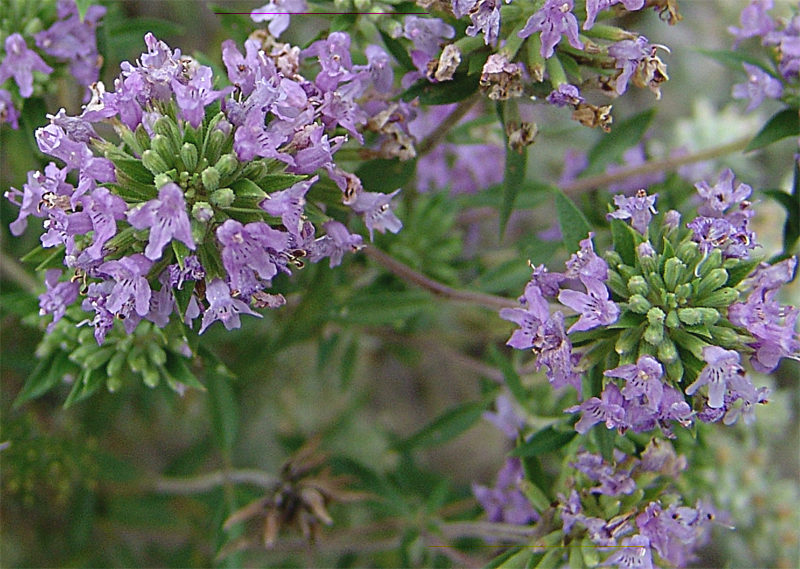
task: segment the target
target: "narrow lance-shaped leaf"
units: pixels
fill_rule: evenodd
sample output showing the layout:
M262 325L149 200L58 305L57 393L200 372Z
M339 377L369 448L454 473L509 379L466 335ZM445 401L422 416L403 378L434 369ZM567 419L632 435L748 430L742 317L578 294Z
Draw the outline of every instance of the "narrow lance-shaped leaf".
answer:
M599 141L588 154L589 166L581 175L583 177L602 173L607 165L621 161L625 151L640 142L655 116L655 109L649 109L645 111L618 123L610 133L602 135Z
M561 190L557 190L555 194L555 202L558 218L563 240L568 252L573 253L580 250L580 241L587 238L591 228L589 223L583 214L572 201Z
M525 146L518 151L512 150L509 146L509 139L506 125L513 121L517 113L515 107L506 108L506 103L498 101L497 110L504 135L505 149L506 155L504 168L503 187L503 195L499 213L500 219L499 231L502 238L508 221L513 210L517 196L522 188L526 172L527 158L527 152Z
M486 402L471 402L451 408L428 425L398 445L398 450L407 451L416 448L425 448L442 444L458 436L470 428L479 420L487 405Z
M800 118L798 115L798 109L785 109L773 115L757 135L753 138L745 149L745 152L747 152L765 147L773 143L788 137L797 137L800 133Z

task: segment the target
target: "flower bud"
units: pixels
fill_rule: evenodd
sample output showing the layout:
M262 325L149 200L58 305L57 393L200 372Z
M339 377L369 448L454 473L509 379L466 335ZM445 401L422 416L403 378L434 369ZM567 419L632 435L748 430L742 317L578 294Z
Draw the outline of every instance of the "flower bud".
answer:
M722 261L722 254L719 249L715 249L700 261L695 269L695 276L704 277L712 271L721 267Z
M152 150L146 150L142 156L142 164L151 172L156 175L166 172L171 169L170 167L156 151Z
M180 152L180 158L188 172L195 172L198 162L198 151L195 145L187 142L182 145Z
M243 170L240 176L254 180L259 180L268 174L268 169L264 162L259 160L260 161L253 161L247 164Z
M173 165L175 161L176 153L169 142L167 138L162 135L157 134L151 141L151 149L159 154L160 157L168 164Z
M668 328L673 329L680 327L680 320L676 311L672 310L667 313L667 315L665 320L665 324Z
M636 294L644 296L648 294L650 290L648 285L646 281L643 277L639 275L635 275L628 280L627 287L628 291L632 294Z
M220 178L225 178L230 176L235 173L235 172L239 166L239 162L234 153L222 155L213 167L218 171Z
M174 181L172 177L167 173L160 173L155 176L154 181L155 187L160 190L163 186Z
M149 343L147 346L147 350L150 361L157 366L163 366L166 362L167 357L165 351L161 347L154 343Z
M658 346L658 359L665 364L671 363L679 359L677 348L672 340L668 337L664 337L662 341Z
M688 326L694 326L700 324L703 320L703 316L701 311L697 308L681 308L677 310L678 317L682 323Z
M724 285L727 281L729 276L726 270L721 268L711 270L711 271L698 282L695 291L694 290L696 299L701 299Z
M139 154L145 150L150 149L151 140L150 136L144 127L140 123L137 127L133 133L133 138L135 142L139 145L140 149Z
M664 322L666 314L658 307L653 307L648 311L647 316L649 323L650 323L644 333L644 340L648 343L654 346L658 346L664 338Z
M680 259L688 266L691 266L700 256L697 244L692 241L683 241L678 247L675 254Z
M675 295L679 302L686 301L692 294L692 285L689 283L684 283L678 285L675 290Z
M708 328L717 344L728 349L734 349L739 348L749 340L737 333L734 329L724 326L711 326Z
M208 159L210 163L212 163L218 160L228 136L223 131L216 129L209 133L206 140L205 155Z
M659 295L663 296L666 290L666 285L663 279L659 273L655 272L652 272L647 275L647 280L653 291L657 292Z
M679 259L674 257L666 260L663 273L666 286L669 291L674 291L677 285L683 282L688 275L688 270L685 264Z
M121 379L117 376L111 376L106 380L106 384L107 390L111 393L118 391L122 387L123 383Z
M150 388L155 388L158 384L160 380L160 375L157 368L152 367L148 364L142 371L143 382Z
M737 301L740 295L740 294L735 288L727 287L718 290L702 300L703 305L710 307L727 307Z
M680 224L681 215L678 211L674 210L670 210L665 213L663 221L663 226L669 231L677 228Z
M235 199L235 195L232 189L228 188L220 188L211 193L210 198L211 203L219 207L230 207L233 203Z
M210 167L203 170L201 176L202 184L208 192L212 192L217 189L218 189L220 180L220 174L218 170L214 167Z
M665 371L668 378L675 382L680 381L683 376L684 372L684 367L679 357L673 361L669 362L665 364Z
M628 309L638 314L646 314L652 307L651 303L645 298L639 294L633 294L629 299L628 305Z
M23 36L27 36L29 37L43 30L43 25L41 21L37 16L28 21L22 33Z
M153 123L153 131L158 135L164 136L167 140L171 148L173 155L177 153L182 141L182 136L177 125L170 117L162 116Z
M107 374L110 378L114 378L118 376L122 370L124 364L125 364L126 355L123 351L118 351L109 361L106 368Z
M606 280L606 285L616 294L622 297L628 296L628 289L622 277L614 269L609 269L608 273L608 277Z
M617 266L623 263L621 256L616 251L610 250L603 253L603 257L612 268Z
M212 207L209 203L205 202L196 202L192 208L192 215L194 219L203 223L206 223L212 219L214 215L214 211Z
M87 355L83 362L83 368L93 370L105 364L114 354L114 350L111 348L96 348L96 349L87 354Z

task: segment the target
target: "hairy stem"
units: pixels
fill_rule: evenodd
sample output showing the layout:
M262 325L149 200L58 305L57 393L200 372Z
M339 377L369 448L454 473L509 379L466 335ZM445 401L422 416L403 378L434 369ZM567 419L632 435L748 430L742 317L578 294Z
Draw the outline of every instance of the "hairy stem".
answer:
M681 166L693 163L716 158L745 149L751 140L751 137L746 137L724 145L707 149L688 155L649 161L641 165L622 169L613 173L598 175L579 179L565 185L561 189L566 193L577 193L618 182L634 176L675 169Z
M183 495L190 494L204 493L226 484L247 483L266 488L273 488L279 481L277 477L259 470L249 469L218 471L194 477L168 478L157 478L144 485L158 493Z
M438 144L440 140L446 136L450 129L456 125L483 96L479 93L476 94L458 103L458 105L430 135L420 142L417 148L417 156L420 157L428 153Z
M518 302L510 299L483 293L458 290L433 280L402 263L373 246L367 246L362 251L371 259L392 273L409 283L429 291L438 296L452 300L481 305L491 309L514 308L519 306Z

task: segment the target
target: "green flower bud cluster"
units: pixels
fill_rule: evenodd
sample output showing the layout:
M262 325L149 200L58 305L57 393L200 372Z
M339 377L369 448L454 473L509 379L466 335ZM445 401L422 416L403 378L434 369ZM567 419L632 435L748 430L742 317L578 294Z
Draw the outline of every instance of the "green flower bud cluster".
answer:
M602 332L603 338L620 365L635 363L643 355L655 356L664 366L667 377L674 382L686 385L695 380L703 365L702 349L711 344L748 353L747 343L753 339L728 320L728 307L739 300L740 292L736 287L754 268L756 261L734 258L724 259L719 249L704 255L691 238L691 232L675 227L657 226L653 221L644 236L623 222L612 219L615 248L604 255L609 267L608 285L621 311L618 322Z
M186 340L147 321L140 322L131 334L126 333L121 322L117 322L107 335L102 346L98 346L91 326L76 326L76 322L86 315L79 307L72 307L67 313L42 340L36 354L41 361L41 369L50 376L45 382L49 387L63 382L73 385L65 403L66 407L89 396L104 385L109 392L116 392L127 384L142 382L153 389L163 382L176 392L183 393L187 387L204 388L189 370L191 350ZM38 393L27 393L24 389L17 403L38 396ZM38 378L34 377L28 384L39 385Z

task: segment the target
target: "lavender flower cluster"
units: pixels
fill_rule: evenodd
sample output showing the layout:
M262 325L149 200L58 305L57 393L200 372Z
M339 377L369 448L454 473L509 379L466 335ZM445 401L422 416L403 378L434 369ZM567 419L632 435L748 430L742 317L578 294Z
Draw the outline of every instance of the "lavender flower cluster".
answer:
M82 20L79 15L75 0L58 0L56 7L57 19L46 29L42 29L43 23L39 14L46 12L53 2L29 3L22 13L3 19L4 54L0 63L0 87L12 78L16 87L0 88L0 123L6 123L17 130L22 100L32 97L35 91L39 94L48 77L56 71L55 67L68 67L70 75L81 85L87 87L87 99L89 92L88 87L97 81L103 61L97 50L96 30L107 9L101 6L89 6ZM30 48L28 43L32 38L40 52ZM14 29L6 29L6 24L14 22ZM8 11L20 11L20 5L16 7Z
M501 317L520 325L507 343L515 348L535 352L537 366L544 366L550 383L556 388L572 385L581 397L584 372L601 364L605 370L603 390L565 411L582 414L575 427L581 435L600 422L612 430L642 432L658 428L671 438L673 422L688 428L694 421L733 423L741 416L748 425L754 420L754 405L767 402L768 389L754 387L741 362L741 354L749 354L752 367L759 372L772 372L783 357L798 358L800 343L795 329L799 309L779 304L776 296L780 287L792 279L798 261L793 257L772 265L750 259L750 252L758 246L748 223L754 213L747 200L752 188L735 182L733 173L726 169L713 187L704 181L695 185L702 200L697 216L682 228L679 213L673 209L654 221L656 196L642 190L633 197L615 196L616 209L607 216L615 228L617 248L600 257L594 252L591 235L568 261L565 273L551 273L543 266L535 267L519 308L501 310ZM575 311L575 316L565 316L561 309L551 313L548 297ZM581 290L562 287L579 282Z
M111 93L100 82L92 86L93 97L78 118L60 112L35 134L40 150L66 164L50 163L43 172L30 172L22 190L13 188L5 195L21 209L11 232L20 236L31 216L44 219L43 247L55 250L47 265L47 290L40 298L41 314L53 314L51 329L79 297L99 345L119 319L130 334L142 319L166 327L173 313L188 325L201 316L200 334L217 320L229 329L240 326L240 314L259 315L251 308L278 307L286 301L280 294L266 293L276 275L327 258L332 267L340 263L345 252L361 249L363 238L326 214L320 205L309 203L306 196L324 169L342 192L340 202L362 216L369 232L399 231L402 225L391 209L392 195L364 191L357 177L334 164L333 155L345 142L348 136L331 134L341 127L360 142L363 138L357 127L389 106L386 96L393 80L386 53L374 46L367 50L368 65L351 64L348 35L336 32L303 50L256 33L245 45L245 55L230 40L223 43L223 58L232 86L216 90L211 70L148 34L144 39L148 49L134 65L125 61ZM122 143L103 140L92 125L102 122L112 124ZM309 58L320 66L314 80L302 77L299 66ZM306 213L310 208L326 233L319 235ZM375 103L366 111L356 100L370 97ZM67 268L63 276L55 268L60 263ZM74 174L77 184L67 181Z
M740 28L730 27L729 32L735 37L734 50L742 42L752 38L759 38L763 47L768 48L769 62L763 63L759 61L741 63L747 75L747 82L733 86L732 96L736 99L745 99L749 101L746 111L750 112L758 107L767 99L778 99L791 100L797 98L798 79L800 79L800 6L796 7L793 17L776 21L768 12L774 8L774 0L752 0L750 4L742 10L740 17Z

